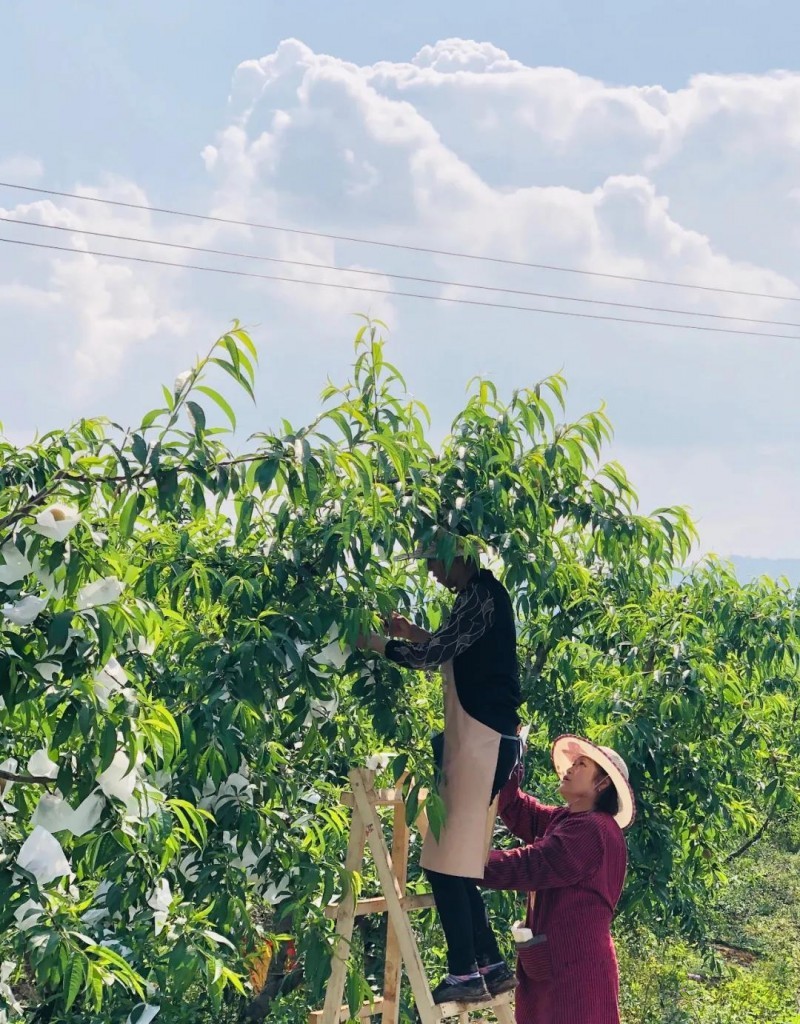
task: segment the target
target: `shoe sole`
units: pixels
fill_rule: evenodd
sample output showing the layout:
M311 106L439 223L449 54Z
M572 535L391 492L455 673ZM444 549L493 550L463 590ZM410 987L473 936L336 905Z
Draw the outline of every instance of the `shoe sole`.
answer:
M511 977L489 988L490 996L495 997L506 992L514 990L519 984L518 979L514 977Z
M469 995L464 995L458 996L447 993L447 998L434 999L434 1005L441 1005L445 1003L456 1002L460 1003L479 1002L487 1002L487 994L490 998L492 993L484 992L479 994Z

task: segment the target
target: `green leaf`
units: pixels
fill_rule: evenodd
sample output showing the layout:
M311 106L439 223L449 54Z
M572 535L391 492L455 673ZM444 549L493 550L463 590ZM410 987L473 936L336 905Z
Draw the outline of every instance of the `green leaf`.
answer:
M54 749L58 749L69 740L77 720L77 712L75 704L70 702L66 707L58 721L55 731L53 735L52 745Z
M392 772L395 783L397 783L406 771L408 763L409 757L408 753L403 753L394 757L392 761Z
M99 652L98 659L101 664L105 664L111 655L114 638L114 627L108 612L101 608L96 608L95 613L98 624L98 642Z
M138 516L145 504L145 495L141 492L131 494L125 503L119 518L120 532L125 540L131 536Z
M166 801L166 805L176 817L187 840L199 848L205 845L207 838L207 820L214 821L214 817L208 812L198 808L182 799L174 798Z
M443 825L445 820L445 809L443 801L439 795L431 791L426 798L425 803L425 808L430 828L434 837L438 840Z
M74 614L72 610L55 613L48 628L47 640L48 638L48 645L51 649L58 650L64 647L67 642Z
M171 410L164 408L150 410L142 419L140 429L145 430L152 426L159 417L168 413Z
M162 507L167 506L173 501L177 494L179 483L179 477L177 469L171 468L169 470L158 472L156 476L156 484L160 503Z
M236 357L233 364L244 368L244 372L252 383L255 378L255 371L253 363L244 346L236 346L234 342ZM228 340L232 341L230 336Z
M186 400L186 406L191 414L194 424L195 433L199 436L206 428L206 420L205 413L201 406L192 400Z
M108 719L103 727L100 742L100 772L105 771L110 765L117 751L117 731L113 722Z
M95 1011L99 1012L102 1006L104 987L102 977L99 971L91 962L88 966L88 982L87 984L91 991L93 1000L93 1004Z
M406 816L406 822L408 826L413 825L417 817L419 809L419 800L421 785L418 781L409 792L405 802Z
M258 362L258 356L257 349L255 345L247 332L242 329L231 330L230 333L239 340L242 345L250 352L255 362Z
M197 385L195 390L201 391L214 401L225 414L230 422L232 429L236 429L236 418L232 408L226 400L215 390L205 385Z
M210 929L204 929L202 934L215 945L224 945L235 951L237 949L229 939L217 932Z
M86 971L86 961L82 955L73 952L64 980L64 987L66 992L65 1011L69 1011L75 1001L85 979Z
M134 434L131 447L133 454L136 459L142 466L146 465L148 457L148 447L146 442L140 434Z
M358 1018L358 1013L364 1000L365 991L371 994L368 986L360 971L355 967L351 966L348 971L346 984L345 995L349 1011L353 1018Z
M246 391L253 401L255 401L255 396L251 384L229 361L216 357L209 361L219 366L227 373Z
M255 499L251 496L247 496L241 503L239 510L238 517L236 535L236 543L241 544L248 534L251 526L252 516L255 506Z
M224 981L232 987L243 997L247 994L240 976L226 967L223 967L222 972L222 977Z
M196 480L192 487L191 499L190 499L192 511L195 517L199 518L205 510L205 494L202 485Z
M280 458L271 458L258 463L255 473L254 480L259 487L262 493L266 493L274 480L280 464Z

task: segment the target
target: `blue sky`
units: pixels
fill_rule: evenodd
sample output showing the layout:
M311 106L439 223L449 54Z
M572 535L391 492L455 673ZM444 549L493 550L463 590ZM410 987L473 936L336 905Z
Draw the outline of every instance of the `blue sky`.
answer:
M800 239L799 6L787 3L586 3L405 4L141 2L134 5L9 1L0 48L0 179L132 201L518 259L797 296ZM256 408L243 418L246 429L311 415L325 377L346 373L356 311L383 313L392 325L392 352L443 432L475 373L491 374L507 390L561 369L569 379L572 416L606 402L617 432L612 450L638 483L644 507L685 502L699 518L704 550L772 558L800 557L793 510L800 495L796 390L800 361L798 342L649 328L312 290L0 247L0 341L7 370L0 385L0 420L15 439L92 411L134 417L234 315L250 324L264 355ZM5 216L182 241L344 266L789 322L800 321L800 306L443 260L362 247L200 225L0 190ZM2 225L0 235L52 241L47 231ZM91 248L77 232L56 241ZM800 328L766 328L798 336Z
M133 4L104 4L95 0L6 0L0 74L0 114L5 146L11 152L38 152L62 184L101 166L129 175L175 200L184 196L193 159L207 141L208 127L223 122L232 70L244 59L269 53L285 38L298 37L312 49L358 63L407 60L425 44L452 37L490 41L524 64L562 66L611 83L681 86L696 72L757 73L797 66L797 41L800 37L800 6L788 0L766 3L759 0L656 0L599 4L592 0L441 3L413 0L400 6L364 0L237 1L233 6L209 0L140 0ZM75 145L75 128L91 125L90 145ZM169 173L178 163L181 175Z

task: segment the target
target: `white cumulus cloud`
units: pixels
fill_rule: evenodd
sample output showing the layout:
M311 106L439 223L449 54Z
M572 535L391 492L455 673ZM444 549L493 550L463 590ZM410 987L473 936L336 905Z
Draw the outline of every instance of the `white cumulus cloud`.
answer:
M220 223L161 219L150 213L59 200L18 203L5 214L62 224L71 243L87 249L104 247L79 233L82 227L249 252L265 259L235 264L245 271L288 278L287 282L228 278L56 254L27 256L18 273L5 273L0 306L58 319L59 331L49 350L87 393L96 393L132 365L141 350L165 359L178 348L163 377L170 381L191 355L179 341L211 312L263 324L270 337L268 399L294 420L313 406L326 375L342 378L351 349L333 343L352 332L352 313L365 311L390 322L403 350L390 352L444 430L470 376L487 372L507 391L562 368L570 382L576 413L607 399L621 448L632 453L653 503L686 501L702 519L708 546L754 552L793 545L793 526L776 508L756 499L738 460L757 464L764 438L796 435L799 423L793 383L800 371L800 349L794 341L718 335L434 303L295 283L299 279L648 320L669 320L800 335L797 301L779 302L703 289L772 293L798 299L796 246L800 237L800 73L699 74L682 86L608 84L567 68L526 66L488 40L433 40L405 60L361 64L316 52L291 38L260 58L243 61L233 74L228 118L209 130L202 158L209 189L188 207L217 217L316 231L310 236ZM471 255L691 284L693 291L358 244L329 236L374 239ZM567 302L552 295L778 321L777 327ZM151 197L134 182L110 179L77 186L88 195L147 204ZM762 481L769 494L791 487L788 469L775 460ZM463 283L540 293L528 296L467 291ZM699 469L700 462L713 468L720 502ZM650 484L660 458L671 474ZM154 251L128 243L123 251L154 256ZM435 281L395 281L391 273ZM194 262L177 251L164 258Z

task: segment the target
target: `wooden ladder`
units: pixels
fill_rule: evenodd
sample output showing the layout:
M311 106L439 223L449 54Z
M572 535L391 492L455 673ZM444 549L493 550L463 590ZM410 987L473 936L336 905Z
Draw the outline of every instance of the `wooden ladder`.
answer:
M458 1018L460 1024L468 1024L471 1012L489 1010L500 1024L514 1024L513 993L504 993L485 1002L434 1004L409 916L409 912L434 905L432 894L406 895L409 835L401 789L374 789L375 771L357 767L349 773L351 792L343 793L341 802L353 810L345 868L351 872L361 871L367 844L373 857L383 895L356 901L352 889L340 902L329 907L325 913L336 921L336 935L332 968L323 1009L310 1012L309 1024L337 1024L351 1020L350 1008L342 1005L355 918L368 914L387 913L388 919L383 996L363 1005L355 1016L362 1020L381 1015L382 1024L399 1024L401 967L405 966L421 1024L434 1024L448 1018ZM387 845L377 810L378 806L393 806L393 832L391 853ZM428 828L423 812L418 823L422 833ZM473 1018L473 1024L488 1023L487 1017Z

